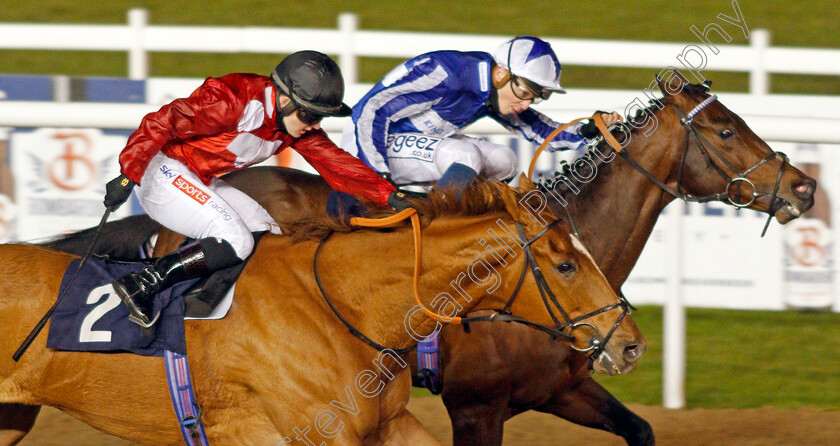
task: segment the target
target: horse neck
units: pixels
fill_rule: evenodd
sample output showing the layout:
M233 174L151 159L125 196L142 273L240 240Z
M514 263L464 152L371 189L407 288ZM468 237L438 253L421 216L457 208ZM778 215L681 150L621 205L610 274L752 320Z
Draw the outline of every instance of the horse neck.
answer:
M417 342L409 333L405 316L410 315L408 324L415 333L426 336L434 329L435 322L416 308L417 304L412 289L415 259L411 229L404 228L391 233L361 231L337 238L330 250L354 253L351 257L329 259L345 265L362 262L371 264L353 279L353 286L344 293L336 292L334 299L342 312L359 315L352 322L365 334L385 346L402 348ZM460 291L450 283L460 275L466 273L469 263L484 253L480 240L488 237L487 231L500 217L513 227L510 216L501 213L480 216L451 218L443 217L433 220L422 232L422 267L419 283L421 301L426 308L446 314L441 307L454 300L462 306L458 314L463 315L479 304L483 295L469 279L460 281ZM437 305L433 305L432 300L440 298ZM370 290L361 294L358 290ZM471 300L463 298L466 293ZM452 297L445 298L444 293Z
M596 178L582 189L582 194L571 202L569 208L582 239L604 274L615 289L619 289L630 273L651 233L662 209L675 198L660 188L618 155L608 163L600 166ZM679 166L684 134L680 126L675 124L665 127L666 120L660 118L659 127L651 137L645 137L641 131L633 132L631 142L624 150L638 163L657 178L672 187L676 188L675 180ZM662 117L665 112L659 112L657 117Z

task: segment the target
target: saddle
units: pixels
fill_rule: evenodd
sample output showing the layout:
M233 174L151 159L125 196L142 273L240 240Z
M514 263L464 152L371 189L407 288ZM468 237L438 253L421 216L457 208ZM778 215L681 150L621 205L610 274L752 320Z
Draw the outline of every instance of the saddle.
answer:
M145 330L128 321L128 310L113 291L111 283L114 279L136 271L148 264L149 259L124 261L112 259L107 256L94 255L81 267L80 259L75 259L65 272L59 293L65 297L60 300L51 316L47 347L67 351L127 351L146 356L162 356L166 350L186 355L184 318L200 319L207 318L217 319L225 315L211 314L227 294L241 273L250 256L238 265L217 271L202 279L190 279L163 290L156 296L153 310L161 315L154 328ZM264 232L254 233L255 245ZM184 298L183 305L179 299Z
M197 319L207 318L225 297L238 278L253 254L260 239L265 231L252 233L254 238L254 248L251 255L242 262L227 268L213 272L208 276L200 279L184 293L185 317ZM184 242L185 245L193 240L189 239Z

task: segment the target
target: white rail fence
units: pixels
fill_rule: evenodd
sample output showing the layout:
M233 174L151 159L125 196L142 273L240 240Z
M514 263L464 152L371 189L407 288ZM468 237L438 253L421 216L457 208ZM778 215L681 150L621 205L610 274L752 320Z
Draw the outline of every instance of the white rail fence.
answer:
M348 84L357 82L357 61L359 57L409 58L428 51L447 49L470 51L480 50L491 51L509 36L359 30L357 15L349 13L339 14L337 29L257 27L229 27L149 25L148 12L142 8L128 11L128 23L123 25L78 24L0 24L0 49L115 51L128 53L129 79L146 79L149 73L148 52L189 52L285 54L300 50L302 41L307 48L338 56ZM737 41L749 34L749 45L721 44L726 40L717 32L707 32L704 40L680 43L666 43L614 40L547 38L564 63L572 65L662 69L670 65L680 68L679 56L689 64L688 68L744 72L750 72L750 92L754 94L769 93L769 73L840 75L840 50L828 49L776 47L770 45L770 31L758 29L742 31L735 27L728 27L730 41Z
M840 97L820 96L767 95L759 96L735 93L718 93L722 102L742 117L756 134L766 140L823 143L840 143ZM159 108L160 103L148 104L75 102L0 101L0 126L17 127L84 127L108 129L135 129L144 115ZM596 109L625 111L625 107L637 96L643 96L641 92L614 90L575 90L562 97L553 98L539 107L541 111L561 122L589 115ZM489 135L507 132L492 120L481 120L467 129L468 133ZM324 130L340 133L345 120L337 118L329 118L324 121ZM346 99L350 104L362 96L356 92L364 90L370 86L354 85ZM188 95L192 88L197 87L201 81L197 79L183 95Z
M370 86L356 83L358 57L382 57L407 58L429 51L442 49L491 51L509 36L440 34L358 30L358 18L352 14L340 14L337 29L185 26L149 26L147 11L133 8L128 14L128 24L121 25L0 24L0 49L115 51L127 52L130 79L148 79L148 52L204 52L285 54L301 49L301 41L308 48L337 56L349 87L346 101L353 104ZM756 133L765 140L840 144L840 96L769 95L769 73L840 75L840 50L772 47L768 30L751 30L748 45L715 44L720 52L703 59L703 69L750 73L750 94L720 93L721 101L745 120ZM0 127L74 127L108 129L135 129L143 116L169 101L162 97L147 97L147 104L132 104L63 102L0 101ZM662 69L670 65L679 67L677 58L693 46L701 51L705 42L665 43L548 38L565 64ZM665 310L664 406L673 408L684 407L685 341L683 294L682 230L681 211L669 213L678 230L672 235L667 289L669 297ZM549 100L539 108L560 122L590 114L595 109L626 111L636 97L646 102L641 85L639 91L570 90L568 95ZM504 133L503 129L491 122L480 122L468 129L469 133L488 135ZM340 133L344 120L330 118L324 121L326 131ZM182 80L184 91L170 92L174 97L186 95L202 81ZM734 42L740 34L733 33Z

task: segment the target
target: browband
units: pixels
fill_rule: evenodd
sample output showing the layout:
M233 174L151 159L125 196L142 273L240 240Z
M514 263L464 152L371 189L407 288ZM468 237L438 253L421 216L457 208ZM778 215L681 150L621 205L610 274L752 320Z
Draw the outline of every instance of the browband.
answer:
M691 122L694 116L707 106L713 102L717 100L717 95L712 95L699 104L689 112L687 114L681 121L684 124Z

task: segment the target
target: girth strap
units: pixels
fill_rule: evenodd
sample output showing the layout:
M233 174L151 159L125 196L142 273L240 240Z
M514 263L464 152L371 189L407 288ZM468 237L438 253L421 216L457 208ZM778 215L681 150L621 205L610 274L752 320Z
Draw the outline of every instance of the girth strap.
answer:
M186 446L210 446L201 420L201 407L196 403L192 385L191 376L186 355L181 355L165 349L164 355L167 377L171 398Z

